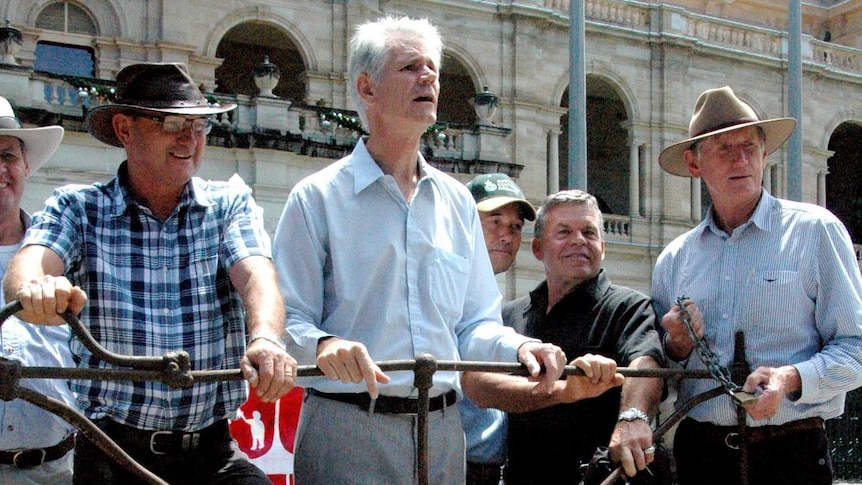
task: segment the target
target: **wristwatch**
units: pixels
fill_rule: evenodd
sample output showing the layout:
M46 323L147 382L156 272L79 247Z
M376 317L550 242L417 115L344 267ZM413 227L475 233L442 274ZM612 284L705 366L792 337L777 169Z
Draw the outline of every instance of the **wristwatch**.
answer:
M618 422L623 421L628 421L630 422L639 419L644 421L648 424L652 423L649 416L644 412L639 409L633 407L625 410L621 412L618 416Z

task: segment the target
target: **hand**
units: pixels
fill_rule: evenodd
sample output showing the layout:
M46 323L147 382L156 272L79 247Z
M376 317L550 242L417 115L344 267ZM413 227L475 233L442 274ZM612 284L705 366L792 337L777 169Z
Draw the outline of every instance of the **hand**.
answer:
M618 366L614 360L600 355L587 354L573 360L569 365L575 366L584 371L585 376L578 376L572 375L567 378L563 393L562 402L569 403L598 396L610 389L622 385L624 381L623 375L616 372Z
M379 395L377 383L387 383L391 380L372 360L365 346L359 342L343 340L335 337L323 339L318 343L317 356L317 365L329 379L356 383L365 381L371 398L376 399Z
M296 360L274 343L264 339L256 339L249 345L245 355L239 364L244 377L263 402L275 401L290 391L295 385L297 365Z
M691 338L687 326L682 320L680 307L675 303L670 311L662 317L661 323L663 328L667 331L667 336L665 342L665 349L669 357L677 361L685 359L689 356L695 345ZM703 338L705 327L702 313L694 302L690 299L685 301L685 306L690 318L691 325L698 338Z
M40 278L21 285L16 294L16 298L21 302L23 310L18 313L18 317L27 322L50 325L61 325L67 323L60 315L68 310L76 315L80 313L87 301L87 295L80 287L72 285L66 277L60 277L47 275Z
M613 461L621 464L625 473L629 478L635 476L639 470L643 470L648 465L654 461L654 447L651 428L645 421L637 419L632 421L620 421L615 427L609 445L610 456Z
M566 359L565 353L556 345L530 341L521 345L518 350L518 360L527 367L531 381L538 381L535 391L550 394L553 392L555 383L562 374L565 367ZM542 366L544 366L545 371L542 375Z
M779 368L759 367L748 376L743 386L744 391L757 395L757 399L744 407L751 417L756 420L768 419L776 414L784 399L787 395L801 390L801 379L795 367L791 366L784 366Z

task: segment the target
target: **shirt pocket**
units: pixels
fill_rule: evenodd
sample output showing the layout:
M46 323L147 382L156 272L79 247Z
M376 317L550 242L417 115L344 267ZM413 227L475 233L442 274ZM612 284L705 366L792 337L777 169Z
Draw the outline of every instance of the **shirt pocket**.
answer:
M749 325L754 324L758 327L762 327L763 323L771 319L767 317L787 314L787 306L805 297L798 284L799 276L798 271L784 270L761 270L754 274L750 287L746 290L754 297L750 299L752 307L748 316Z
M440 249L435 249L432 255L431 267L429 271L430 278L429 282L433 303L446 321L457 321L461 319L467 288L469 265L468 259L455 253Z

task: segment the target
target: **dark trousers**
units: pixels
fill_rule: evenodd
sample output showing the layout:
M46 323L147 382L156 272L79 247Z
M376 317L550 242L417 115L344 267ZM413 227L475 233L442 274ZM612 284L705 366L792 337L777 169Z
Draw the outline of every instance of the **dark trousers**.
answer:
M134 459L143 466L172 485L272 485L264 472L249 462L247 456L239 448L230 435L227 420L220 421L205 430L196 448L186 451L157 454L152 451L144 433L104 419L94 422ZM147 485L145 481L126 469L108 456L92 442L79 434L74 460L74 485L112 484L121 485Z
M766 439L747 443L748 453L748 483L752 485L772 483L786 485L830 485L832 481L832 468L826 431L821 427L776 434ZM739 444L735 435L727 436L736 430L732 427L721 427L685 418L680 424L674 437L674 453L679 485L724 485L740 483L740 450L733 447Z
M467 460L466 465L466 485L499 485L502 478L502 466L500 465L474 463Z

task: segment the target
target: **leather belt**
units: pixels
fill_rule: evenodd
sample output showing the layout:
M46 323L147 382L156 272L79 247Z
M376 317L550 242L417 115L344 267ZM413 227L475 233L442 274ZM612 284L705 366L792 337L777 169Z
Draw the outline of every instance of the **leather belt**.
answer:
M76 435L72 433L68 435L56 445L45 448L25 449L0 451L0 464L12 465L17 468L24 469L33 468L42 465L43 463L53 461L61 458L74 448L76 440Z
M479 463L467 461L466 466L466 481L467 485L499 485L502 474L502 469L501 465Z
M135 428L109 419L104 430L108 435L124 448L128 446L147 451L155 455L177 455L194 451L199 448L207 445L214 446L223 441L225 437L230 435L227 420L221 420L207 427L195 432L190 432L178 430L148 430Z
M790 422L780 425L770 425L745 428L746 443L756 443L769 441L799 432L818 429L825 430L825 421L819 417L813 417ZM722 441L728 448L738 449L742 441L742 437L737 426L720 426L709 423L700 422L690 419L686 419L696 435L704 436L704 439Z
M359 393L326 393L309 388L305 391L310 395L354 405L367 412L386 414L418 414L418 400L414 398L405 398L386 396L379 396L376 400L372 400L367 392ZM429 399L429 412L437 411L453 404L457 401L457 392L451 389L450 392Z

